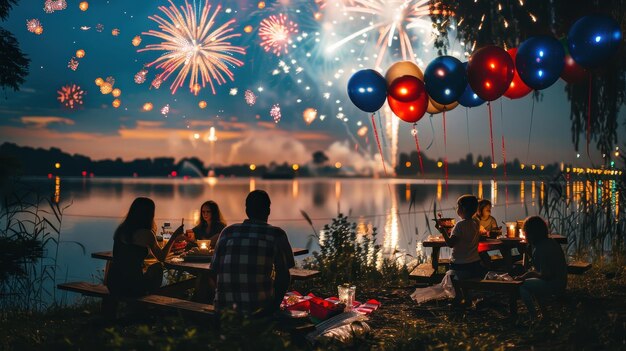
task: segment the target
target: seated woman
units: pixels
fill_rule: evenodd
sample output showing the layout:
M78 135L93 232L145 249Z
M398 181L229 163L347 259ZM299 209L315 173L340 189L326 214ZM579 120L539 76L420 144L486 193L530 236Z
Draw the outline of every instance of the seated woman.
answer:
M108 274L106 284L112 295L127 297L136 297L145 295L160 287L163 275L162 267L160 263L153 264L143 273L144 261L150 251L159 262L164 262L174 242L183 238L183 225L176 229L168 243L162 248L158 245L156 237L156 225L154 221L155 213L155 205L152 199L138 196L132 203L126 217L116 230L114 235L113 258Z
M539 216L534 216L526 219L523 226L529 248L532 247L532 255L533 269L520 276L514 278L524 283L520 286L520 295L528 310L531 320L535 319L537 315L533 299L537 300L545 316L542 299L549 296L562 294L565 290L567 283L567 266L564 253L560 245L555 241L548 237L548 227L545 221Z
M496 219L491 215L492 204L488 199L483 199L478 202L478 209L476 213L473 217L479 224L479 230L481 235L489 235L490 231L498 228Z
M203 203L201 207L201 214L199 224L192 229L192 233L188 232L188 240L192 241L201 240L211 240L210 248L214 249L220 234L222 230L226 227L226 223L216 202L210 200Z

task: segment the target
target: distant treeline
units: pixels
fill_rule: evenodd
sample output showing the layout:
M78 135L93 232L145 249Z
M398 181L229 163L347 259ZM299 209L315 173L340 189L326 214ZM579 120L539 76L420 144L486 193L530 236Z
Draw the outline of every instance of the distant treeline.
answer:
M297 176L328 176L355 175L347 165L339 169L333 163L322 151L313 152L311 161L304 165L299 165L296 172L292 167L293 165L285 163L281 164L255 165L253 171L248 164L210 167L196 157L177 159L170 157L160 157L124 161L120 158L113 160L93 160L87 156L76 154L72 155L54 147L48 149L24 147L11 143L0 144L0 162L2 166L0 172L20 175L35 176L59 175L64 176L109 176L128 177L207 176L211 170L215 176L245 176L256 175L260 176L268 174L289 176L297 172ZM464 175L483 175L488 177L492 175L491 158L479 156L475 159L471 153L464 159L448 164L448 172L449 176ZM401 153L396 168L396 175L403 177L417 177L421 173L417 151L409 154ZM535 170L529 164L522 169L520 162L516 159L507 164L507 175L543 175L552 174L558 170L558 164L544 165L544 170L540 169L541 165L535 165ZM443 177L444 173L443 163L443 159L431 159L422 153L422 161L426 176ZM503 175L503 167L501 163L496 170L497 175ZM58 162L59 168L55 167Z
M491 176L494 172L491 166L492 162L491 157L477 156L475 159L472 153L468 153L465 158L453 163L448 163L448 174L452 176L457 175L483 175L487 177ZM531 176L550 175L554 174L560 170L560 165L556 163L542 165L538 164L522 164L516 157L512 162L508 160L506 166L506 174L513 176ZM406 176L420 174L420 166L418 152L414 151L409 154L401 153L399 157L399 161L396 167L396 174L399 176ZM422 162L425 174L445 176L444 158L434 159L429 159L422 153ZM504 167L500 160L496 160L498 166L495 170L495 174L500 177L504 174Z

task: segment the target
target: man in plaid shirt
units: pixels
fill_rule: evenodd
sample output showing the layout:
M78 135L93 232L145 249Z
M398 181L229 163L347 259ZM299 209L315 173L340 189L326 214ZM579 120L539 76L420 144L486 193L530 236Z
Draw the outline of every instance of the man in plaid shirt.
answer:
M212 266L217 274L217 283L215 301L215 307L218 311L227 308L232 308L242 313L262 316L269 315L278 310L284 295L288 288L290 281L289 269L295 266L293 253L287 237L285 231L267 223L270 212L270 199L267 193L261 190L256 190L249 193L246 199L246 213L249 218L242 223L234 224L227 227L222 231L216 245Z

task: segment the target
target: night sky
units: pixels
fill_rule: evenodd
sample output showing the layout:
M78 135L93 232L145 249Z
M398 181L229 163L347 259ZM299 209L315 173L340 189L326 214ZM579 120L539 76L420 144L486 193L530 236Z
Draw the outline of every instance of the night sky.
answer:
M67 8L50 14L43 12L44 0L22 0L1 25L14 34L31 60L30 73L20 92L4 91L0 103L0 140L35 147L58 147L70 153L79 153L96 159L120 157L126 160L143 157L171 156L177 158L195 156L208 163L266 163L273 160L306 163L315 150L324 150L333 160L361 167L377 166L380 162L373 158L376 148L368 115L353 106L346 93L346 83L355 69L375 68L377 31L358 37L329 54L327 47L366 26L358 19L341 18L340 11L332 10L332 0L321 10L314 1L268 2L262 10L257 2L223 1L214 28L235 18L230 27L241 36L230 39L231 45L244 48L246 53L232 55L244 63L242 67L230 67L235 79L216 86L215 96L208 85L196 96L188 90L189 80L174 94L169 89L177 71L157 89L149 89L150 83L159 70L150 67L144 84L134 83L134 75L164 52L136 52L148 44L159 44L161 40L141 33L159 28L148 16L160 14L159 6L169 6L168 1L109 1L91 0L87 11L79 10L79 1L67 0ZM517 157L526 164L561 161L587 166L591 161L584 155L577 159L572 140L569 117L570 109L564 90L565 84L561 80L543 92L543 99L534 103L534 119L529 149L529 128L533 102L530 96L518 100L500 99L493 103L494 136L496 160L501 162L501 135L505 136L507 159ZM465 156L468 151L486 156L491 154L487 106L472 108L459 107L446 114L448 146L444 149L442 115L425 116L418 124L421 147L430 158L448 156L452 161ZM264 18L282 13L298 26L285 53L282 49L280 57L260 46L259 25ZM436 54L426 30L408 30L422 71ZM67 84L75 84L85 91L82 105L70 110L57 100L57 90ZM95 79L115 78L114 88L121 88L121 107L112 107L114 96L101 94ZM400 122L399 151L408 152L415 150L409 124ZM402 59L396 39L382 61L383 72L391 63ZM28 32L25 22L37 18L44 28L41 36ZM86 52L75 72L68 68L68 63L80 48ZM308 126L303 119L303 111L308 108L317 109L317 118ZM276 104L280 106L282 116L278 124L274 122L269 110ZM453 40L450 50L464 62L461 44ZM246 89L258 96L252 107L243 99ZM356 134L362 125L370 128L366 138ZM138 34L143 41L136 47L130 42ZM392 141L386 136L383 147L388 152ZM142 111L142 105L153 103L153 111ZM215 143L209 140L211 126L215 128ZM598 164L602 157L594 152L591 160ZM171 107L166 116L159 111L167 104ZM200 109L199 101L206 101L208 107ZM197 9L205 5L204 1L196 0ZM184 5L184 0L174 0L176 6ZM212 2L211 15L219 3ZM119 36L112 35L112 29L119 29ZM96 30L98 23L104 27L101 32Z

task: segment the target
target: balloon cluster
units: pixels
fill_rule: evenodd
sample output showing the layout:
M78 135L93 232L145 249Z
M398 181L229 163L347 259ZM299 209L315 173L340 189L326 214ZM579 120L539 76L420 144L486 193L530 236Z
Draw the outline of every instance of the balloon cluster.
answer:
M367 112L376 112L387 101L392 111L401 119L410 123L418 122L426 112L433 114L454 109L459 104L466 107L474 107L499 98L503 95L511 99L518 99L527 95L533 90L543 90L555 83L560 78L571 84L579 82L589 75L587 70L599 67L616 52L622 39L621 29L617 22L609 17L601 15L589 15L578 20L570 29L567 39L559 40L546 36L531 36L517 48L506 50L496 46L486 46L475 51L465 64L452 56L440 56L433 60L423 72L411 61L396 62L387 70L385 77L373 70L367 69L356 72L348 81L348 95L356 107Z

